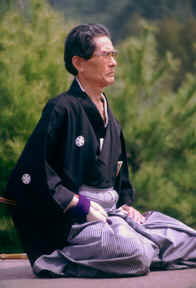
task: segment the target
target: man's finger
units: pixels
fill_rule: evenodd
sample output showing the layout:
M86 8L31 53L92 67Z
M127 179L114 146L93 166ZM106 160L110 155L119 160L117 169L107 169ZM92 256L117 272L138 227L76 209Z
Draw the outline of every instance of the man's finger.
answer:
M98 203L91 201L92 205L93 208L98 211L104 216L107 217L108 216L107 213L103 208L103 207L98 204Z
M99 221L106 222L107 217L100 213L101 212L97 210L92 207L90 207L89 214L87 216L87 220L88 222L93 221L97 221L97 220Z

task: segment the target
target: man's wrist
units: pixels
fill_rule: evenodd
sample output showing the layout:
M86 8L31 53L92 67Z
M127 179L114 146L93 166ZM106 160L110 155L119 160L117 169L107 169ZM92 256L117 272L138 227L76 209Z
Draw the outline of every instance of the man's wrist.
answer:
M77 206L77 205L79 201L79 196L75 194L70 202L64 210L64 212L66 212L71 208L75 206Z
M86 222L86 218L89 212L90 206L90 200L86 197L82 195L79 195L77 199L73 199L73 200L69 206L69 208L66 212L67 217L69 217L72 223L76 222L78 223L82 223ZM77 203L75 206L74 204L77 202Z

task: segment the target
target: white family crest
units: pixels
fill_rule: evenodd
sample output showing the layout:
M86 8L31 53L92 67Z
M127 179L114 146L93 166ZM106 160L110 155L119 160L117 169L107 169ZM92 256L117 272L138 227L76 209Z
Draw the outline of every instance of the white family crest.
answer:
M25 173L26 174L23 174L21 179L24 184L30 184L31 180L31 176L29 174Z
M75 143L77 147L82 147L84 145L85 141L84 136L79 136L75 139Z

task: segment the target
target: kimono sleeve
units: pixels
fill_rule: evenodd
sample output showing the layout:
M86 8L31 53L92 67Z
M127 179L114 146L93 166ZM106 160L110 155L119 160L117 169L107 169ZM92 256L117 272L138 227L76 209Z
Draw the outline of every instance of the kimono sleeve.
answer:
M66 153L64 144L66 140L67 134L67 123L68 119L65 108L56 105L51 114L51 115L48 127L46 151L45 156L46 154L45 161L45 173L47 185L48 192L52 197L59 207L64 210L72 199L75 194L66 186L66 182L63 178L63 163L62 159L64 159L64 154Z
M62 165L60 165L60 155L65 152L60 144L62 139L66 137L66 110L52 102L49 102L43 111L41 118L29 139L9 179L6 191L6 195L8 198L16 201L18 209L23 209L31 211L35 209L44 209L49 203L53 203L59 212L62 212L73 198L74 194L66 185L66 181L62 179Z

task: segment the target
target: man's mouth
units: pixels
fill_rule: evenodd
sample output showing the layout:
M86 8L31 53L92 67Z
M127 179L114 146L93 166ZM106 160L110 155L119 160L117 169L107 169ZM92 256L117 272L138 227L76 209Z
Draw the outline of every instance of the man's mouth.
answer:
M109 72L108 75L111 76L115 76L115 72L113 71L111 72Z

